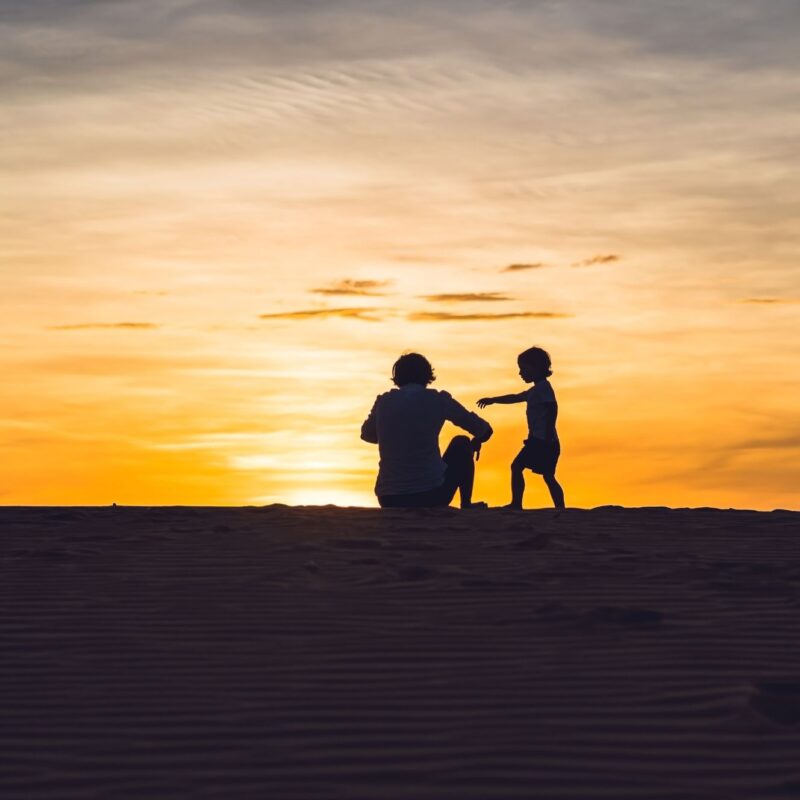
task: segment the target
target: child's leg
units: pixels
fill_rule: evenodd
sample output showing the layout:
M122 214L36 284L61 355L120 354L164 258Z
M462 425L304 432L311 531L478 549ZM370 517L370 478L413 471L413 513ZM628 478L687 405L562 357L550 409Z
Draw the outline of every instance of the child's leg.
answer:
M544 480L549 490L552 499L556 508L565 508L565 502L563 490L557 481L554 474L550 474L548 475L543 475Z

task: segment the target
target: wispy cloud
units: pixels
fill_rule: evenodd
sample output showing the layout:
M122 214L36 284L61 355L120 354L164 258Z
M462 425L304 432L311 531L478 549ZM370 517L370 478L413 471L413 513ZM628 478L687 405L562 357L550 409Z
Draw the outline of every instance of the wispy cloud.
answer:
M505 272L517 272L542 268L546 266L543 262L533 262L531 263L514 263L507 266L501 271Z
M800 430L790 430L781 435L740 441L734 444L730 449L738 451L745 450L759 450L764 449L769 450L796 449L800 449Z
M572 264L573 267L586 267L607 264L617 262L622 258L616 254L599 254L579 261Z
M208 363L206 357L199 355L172 355L168 353L157 353L155 349L136 355L126 355L112 348L111 351L80 352L71 354L58 353L42 358L29 360L27 364L41 374L58 375L76 374L80 375L145 374L156 376L181 374L200 369Z
M300 320L334 318L346 318L370 321L377 321L382 318L384 310L375 308L367 308L345 307L343 308L333 308L302 310L258 315L263 320L280 319L287 319Z
M449 293L429 295L423 295L422 298L432 302L458 303L459 302L481 302L508 301L515 298L499 292L482 292L480 293Z
M385 293L376 290L382 289L390 285L391 281L363 280L354 280L346 279L327 287L323 287L312 289L312 293L325 295L346 296L379 296Z
M791 305L800 303L800 300L792 298L759 297L758 297L754 298L744 298L738 302L745 304L764 305Z
M140 330L152 330L161 326L153 323L141 322L119 322L117 323L86 323L52 326L47 329L52 330L67 331L80 330L107 329Z
M413 321L435 321L439 322L456 321L498 321L522 318L557 319L567 318L573 315L551 312L515 312L491 314L487 313L462 314L442 312L415 312L408 315L409 319Z

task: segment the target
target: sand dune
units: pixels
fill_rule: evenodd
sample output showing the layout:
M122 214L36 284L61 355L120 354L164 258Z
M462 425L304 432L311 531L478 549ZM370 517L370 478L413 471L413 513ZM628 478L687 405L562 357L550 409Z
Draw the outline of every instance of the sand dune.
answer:
M800 798L800 513L660 509L516 512L398 511L270 506L250 509L0 509L0 798L340 798L344 800L463 798Z

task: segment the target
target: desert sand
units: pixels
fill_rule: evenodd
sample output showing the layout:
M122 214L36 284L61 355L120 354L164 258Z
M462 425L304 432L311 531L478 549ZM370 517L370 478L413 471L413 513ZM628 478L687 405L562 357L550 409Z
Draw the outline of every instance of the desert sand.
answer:
M415 511L272 506L264 508L0 508L0 798L243 798L375 800L401 798L675 798L800 798L800 513L606 508L587 511Z

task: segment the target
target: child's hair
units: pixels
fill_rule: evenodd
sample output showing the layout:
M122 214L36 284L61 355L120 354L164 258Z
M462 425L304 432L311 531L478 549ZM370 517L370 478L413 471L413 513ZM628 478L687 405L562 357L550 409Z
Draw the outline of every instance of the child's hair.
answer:
M435 380L435 373L429 361L419 353L405 353L394 363L392 371L392 380L398 386L403 386L412 383L426 386Z
M524 363L543 373L546 378L552 375L551 362L550 356L544 349L537 347L532 347L519 354L518 359L518 363Z

